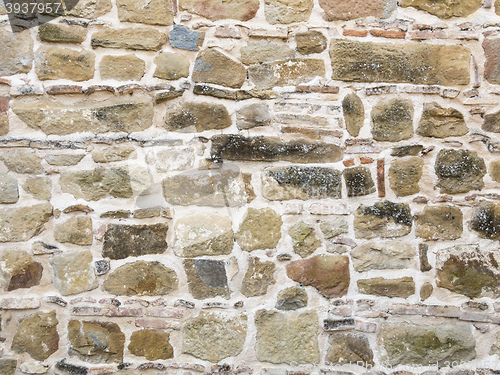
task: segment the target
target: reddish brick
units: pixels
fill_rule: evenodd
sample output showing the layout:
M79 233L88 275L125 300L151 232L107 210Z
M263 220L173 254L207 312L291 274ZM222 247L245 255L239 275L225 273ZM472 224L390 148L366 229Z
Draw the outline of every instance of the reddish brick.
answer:
M83 91L84 92L82 87L77 85L57 85L55 86L47 87L46 89L46 93L50 95L72 94L83 94Z
M405 39L406 35L406 32L402 31L394 30L386 30L374 29L370 31L370 34L376 37L390 38L395 39Z
M378 196L381 197L385 197L386 194L385 189L385 163L384 159L381 159L377 160L377 180Z
M344 166L349 167L354 166L355 162L354 159L347 159L349 160L344 160L343 162Z
M374 159L369 157L362 157L361 155L360 160L361 164L369 164L373 163Z
M366 30L360 30L344 29L343 31L343 35L346 36L361 37L365 37L368 35L368 31Z

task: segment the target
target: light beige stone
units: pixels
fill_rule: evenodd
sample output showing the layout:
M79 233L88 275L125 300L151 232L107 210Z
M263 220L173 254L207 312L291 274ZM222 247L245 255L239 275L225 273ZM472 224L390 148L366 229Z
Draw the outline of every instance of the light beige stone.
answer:
M24 206L13 208L0 209L0 242L16 242L27 241L44 230L44 224L49 221L52 215L52 206L46 202L31 206Z
M398 241L388 241L372 240L356 247L352 250L351 255L354 268L357 272L364 272L377 269L404 269L410 267L414 258L416 255L416 251L414 247L406 242Z
M110 0L79 0L76 4L68 13L69 16L80 17L94 19L103 15L107 13L112 9L112 5Z
M91 45L94 48L99 47L125 49L152 51L159 51L166 42L166 34L163 33L155 29L138 28L122 29L113 29L109 28L104 30L95 32L92 36Z
M29 177L23 185L23 189L30 194L36 199L49 201L51 198L52 182L50 177Z
M285 44L281 44L276 42L263 39L254 40L250 39L247 44L240 49L241 57L241 62L246 65L249 65L285 59L293 57L295 53L292 49Z
M87 250L68 251L52 256L50 262L54 271L54 285L63 296L72 295L95 289L98 285L97 279L92 264L93 259L91 251Z
M102 79L114 79L120 81L139 81L144 76L146 64L141 58L131 54L129 55L125 55L117 56L107 55L102 58L99 65L100 73Z
M40 47L35 54L35 68L39 79L44 80L67 79L75 81L85 81L93 78L95 70L95 56L93 52L83 50L79 51L67 48L55 47Z
M179 0L179 9L187 11L190 13L194 13L214 21L228 18L243 21L247 21L254 18L259 8L259 0L234 0L230 1L216 0Z
M117 0L118 16L119 20L123 22L135 22L153 25L158 25L165 26L172 25L174 20L171 0Z
M236 235L236 240L239 246L245 251L252 251L262 249L271 249L276 247L281 237L281 231L282 219L273 209L269 208L258 209L248 208Z
M121 161L125 160L134 159L138 156L133 145L127 144L117 144L98 150L94 150L92 153L92 159L97 163L105 163Z
M156 68L153 76L162 79L171 80L175 80L188 77L189 75L190 62L188 58L181 54L175 53L165 52L161 52L155 59L154 61Z
M41 164L41 158L36 155L36 153L30 150L22 149L13 149L6 152L1 155L1 159L7 168L12 171L17 173L26 174L38 174L44 171Z
M88 216L75 216L55 226L54 231L54 236L57 241L64 243L69 243L84 246L88 246L92 245L93 241L92 219Z
M271 24L288 24L298 22L307 22L310 16L313 6L313 0L265 0L265 10L266 20Z
M30 35L29 31L25 31L17 33L13 33L3 28L0 32L0 76L8 76L23 73L27 73L31 70L33 59L33 41Z
M246 78L246 71L243 65L239 62L227 56L223 53L215 49L205 49L207 50L200 51L196 59L192 76L193 81L196 82L211 83L234 88L240 88L243 84Z

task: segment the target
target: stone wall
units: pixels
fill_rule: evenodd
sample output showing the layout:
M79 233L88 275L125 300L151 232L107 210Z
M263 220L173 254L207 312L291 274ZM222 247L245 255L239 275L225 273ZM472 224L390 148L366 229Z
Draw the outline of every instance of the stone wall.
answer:
M26 30L13 33L6 9L0 0L0 341L0 374L121 375L199 375L203 374L324 375L373 373L382 374L497 374L500 369L500 191L500 111L500 1L370 0L82 0L60 17L36 27L21 19Z

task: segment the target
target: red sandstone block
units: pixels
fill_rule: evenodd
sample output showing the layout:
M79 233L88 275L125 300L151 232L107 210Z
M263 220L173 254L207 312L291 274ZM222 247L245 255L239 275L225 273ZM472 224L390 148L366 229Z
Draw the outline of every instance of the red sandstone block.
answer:
M395 39L405 39L406 36L406 32L402 31L394 30L389 30L371 29L370 34L376 37L390 38Z
M364 37L368 35L368 31L366 30L360 30L344 29L343 31L343 35L346 36L360 37Z
M347 159L349 160L344 160L343 162L344 166L349 167L354 166L355 162L354 163L354 159Z
M374 159L369 157L365 157L361 156L360 159L361 164L369 164L373 163Z

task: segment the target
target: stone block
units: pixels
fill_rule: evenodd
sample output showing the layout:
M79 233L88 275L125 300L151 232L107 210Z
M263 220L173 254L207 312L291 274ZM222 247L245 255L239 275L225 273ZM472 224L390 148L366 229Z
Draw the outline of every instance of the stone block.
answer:
M113 79L119 81L139 81L144 75L146 66L145 61L134 55L130 54L128 55L115 56L109 55L103 56L100 62L99 68L101 77L101 79Z
M117 0L118 19L123 22L134 22L152 25L167 26L172 25L174 20L172 5L171 1L161 0Z
M216 84L233 88L240 88L246 79L246 71L244 66L239 62L229 57L215 49L207 49L199 52L196 58L192 78L193 82L199 82Z
M244 217L236 234L236 240L241 249L249 252L262 249L272 249L276 247L281 237L281 231L282 221L280 216L271 208L261 208L263 209L248 208Z
M107 48L130 49L134 50L159 51L166 42L166 35L158 30L142 28L118 29L114 29L108 28L108 29L96 32L92 34L91 45L94 48L100 47Z
M35 70L40 80L47 80L66 79L76 81L85 81L93 78L95 70L95 56L93 52L84 50L78 51L69 48L53 47L40 47L35 54Z

